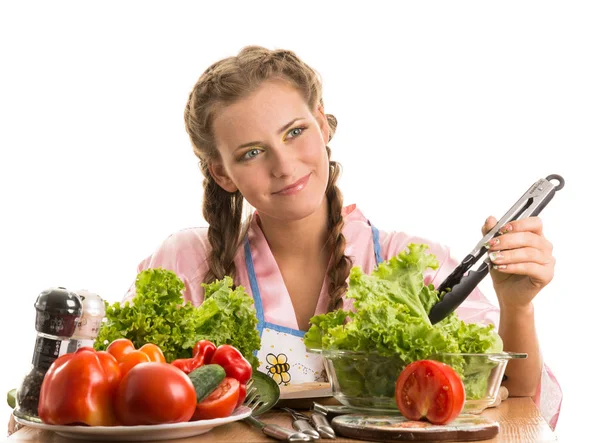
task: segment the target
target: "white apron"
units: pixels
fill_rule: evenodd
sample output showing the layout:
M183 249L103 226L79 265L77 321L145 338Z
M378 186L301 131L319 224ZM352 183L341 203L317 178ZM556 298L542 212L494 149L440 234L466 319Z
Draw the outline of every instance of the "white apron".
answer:
M249 241L246 236L244 246L245 260L258 320L257 328L261 337L261 347L256 354L259 361L258 369L272 377L278 384L283 385L311 382L326 382L327 378L324 365L321 356L317 354L308 353L304 344L304 335L306 331L297 330L265 321L263 305L258 285ZM380 251L379 232L375 227L371 226L373 237L374 250L377 264L382 262Z

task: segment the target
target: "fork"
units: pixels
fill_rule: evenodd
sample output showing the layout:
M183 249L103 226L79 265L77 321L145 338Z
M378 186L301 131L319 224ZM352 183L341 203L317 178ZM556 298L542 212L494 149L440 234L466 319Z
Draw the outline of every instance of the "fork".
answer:
M260 395L257 388L253 387L251 382L247 384L248 389L244 405L250 408L253 414L243 420L248 423L262 430L263 433L268 436L282 441L293 442L309 442L314 440L310 436L275 424L267 424L261 421L254 416L255 411L266 403L260 400Z

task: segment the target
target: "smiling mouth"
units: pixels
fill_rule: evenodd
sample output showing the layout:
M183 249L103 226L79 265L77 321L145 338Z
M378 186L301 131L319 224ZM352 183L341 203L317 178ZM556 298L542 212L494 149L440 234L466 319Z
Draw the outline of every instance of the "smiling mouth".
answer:
M300 191L305 188L306 184L307 184L311 174L310 173L300 179L296 182L286 187L285 187L278 191L272 194L279 195L287 195L294 194Z

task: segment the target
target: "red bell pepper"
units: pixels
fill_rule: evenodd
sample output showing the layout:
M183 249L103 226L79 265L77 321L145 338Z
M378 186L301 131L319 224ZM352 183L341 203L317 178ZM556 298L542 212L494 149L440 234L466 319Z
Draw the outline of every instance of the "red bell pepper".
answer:
M217 364L223 367L227 375L225 376L234 378L240 382L240 393L237 405L238 406L244 402L246 395L246 384L250 379L252 375L252 366L245 358L238 349L228 344L225 344L218 347L215 352L210 361L211 364Z
M225 370L227 377L232 377L236 379L241 383L245 383L252 377L252 366L245 358L238 349L228 344L225 344L218 347L215 352L210 361L211 364L217 364L223 367Z
M175 360L170 364L180 369L187 374L193 371L193 370L210 362L217 348L213 343L208 340L199 340L193 348L192 358Z
M120 368L115 358L110 354L104 351L95 351L90 347L82 347L74 353L64 354L54 361L47 372L42 383L38 408L38 415L44 423L55 425L65 425L77 423L82 423L91 426L112 426L118 424L113 405L113 399L121 379Z

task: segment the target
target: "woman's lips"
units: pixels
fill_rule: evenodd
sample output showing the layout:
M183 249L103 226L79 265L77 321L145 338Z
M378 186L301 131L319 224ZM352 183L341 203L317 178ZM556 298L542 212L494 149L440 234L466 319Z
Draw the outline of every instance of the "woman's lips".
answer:
M310 173L300 179L296 182L274 193L276 195L290 195L295 194L299 192L304 189L309 179L311 174Z

